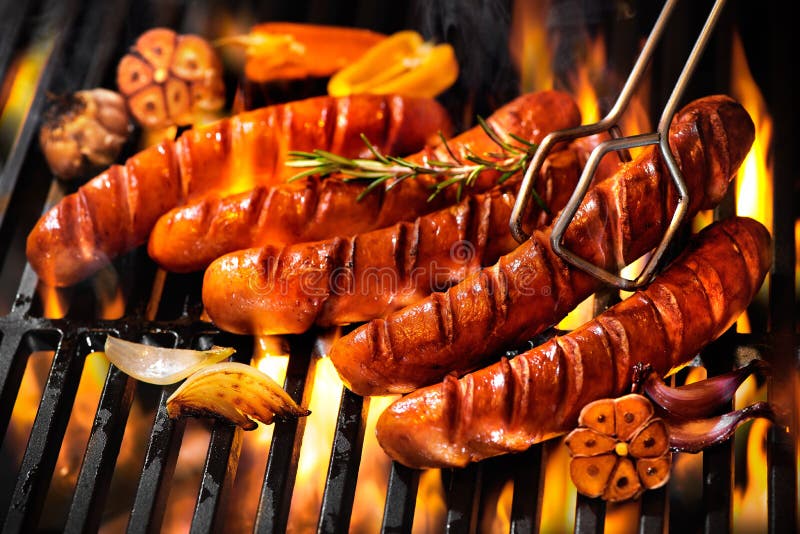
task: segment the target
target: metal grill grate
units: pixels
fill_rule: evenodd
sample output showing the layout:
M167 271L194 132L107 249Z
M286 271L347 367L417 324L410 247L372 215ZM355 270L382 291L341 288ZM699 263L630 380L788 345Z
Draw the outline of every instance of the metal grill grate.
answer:
M252 339L220 333L199 319L197 278L168 276L165 282L140 250L120 260L123 285L129 297L125 317L119 320L43 319L35 308L37 278L24 262L24 237L38 214L31 206L48 208L65 195L67 186L51 180L34 138L47 92L61 93L99 85L113 86L114 60L134 37L149 27L162 25L188 30L209 11L207 2L167 4L59 1L22 3L6 2L0 7L0 79L8 75L16 50L45 33L55 35L26 119L16 135L0 176L0 253L3 289L13 297L9 313L0 319L0 436L5 436L29 355L40 350L54 351L54 358L18 474L0 472L0 486L13 487L0 515L5 533L35 531L46 511L44 504L87 354L102 348L107 333L136 341L151 340L163 345L204 348L212 343L236 346L239 355L252 353ZM444 525L448 532L474 532L479 527L481 502L506 480L514 480L510 525L513 533L538 532L540 523L547 443L524 453L442 473L447 511ZM791 380L797 353L794 319L794 244L791 181L776 181L774 205L776 254L769 299L770 335L755 336L730 333L707 349L721 370L732 365L737 350L756 350L777 367L772 392L794 392ZM111 366L105 381L65 525L66 532L98 530L137 384ZM343 389L318 524L319 532L343 532L349 529L369 402ZM160 530L186 423L169 419L163 406L173 387L161 391L127 527L129 532L152 532ZM258 532L286 531L305 427L305 419L276 422L254 524ZM242 442L242 430L217 422L213 426L191 524L192 533L224 530L225 505L235 479ZM796 522L796 466L793 436L773 428L769 445L769 531L792 532ZM732 445L728 443L704 453L703 510L706 532L731 530ZM393 463L383 506L382 532L411 532L420 473ZM314 335L291 337L289 362L284 387L295 400L305 405L311 395L315 368ZM677 510L668 509L669 489L663 488L642 497L639 532L663 532ZM575 514L575 532L603 532L606 507L598 500L579 498ZM161 316L147 309L152 287L160 294ZM301 18L307 3L297 2L293 9ZM161 319L170 306L176 319Z

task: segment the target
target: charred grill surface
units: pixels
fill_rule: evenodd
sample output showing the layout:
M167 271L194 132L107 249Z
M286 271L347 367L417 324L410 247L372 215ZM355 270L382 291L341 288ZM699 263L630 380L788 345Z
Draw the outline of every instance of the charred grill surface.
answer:
M200 320L200 279L196 276L160 276L142 249L116 260L119 287L127 302L120 319L100 320L93 282L84 282L66 292L70 307L65 319L43 319L43 303L36 293L38 280L24 259L24 240L39 215L74 189L53 180L35 140L48 93L64 93L95 86L113 87L115 62L139 33L158 25L199 33L221 3L209 1L162 4L155 2L47 1L0 4L0 77L3 81L18 72L21 53L50 34L53 39L24 120L8 141L0 166L0 438L7 437L11 415L27 365L36 352L52 351L53 359L20 466L0 457L0 521L4 532L28 532L41 526L52 512L45 504L87 356L102 348L106 335L185 348L206 348L212 344L235 346L241 356L252 354L252 338L224 334ZM158 532L162 524L186 422L169 420L163 405L173 388L146 389L111 366L104 380L74 491L59 529L96 531L103 522L105 509L117 504L108 495L128 416L140 396L150 395L154 409L140 471L136 473L126 527L129 532ZM514 481L510 522L512 533L536 532L540 529L544 467L552 444L544 443L515 456L442 472L448 532L471 532L481 527L482 511L506 481ZM797 349L794 312L794 238L791 178L775 180L775 257L768 309L756 310L770 318L772 331L763 335L729 333L706 350L732 360L735 354L754 351L784 371L795 369ZM320 531L346 531L352 508L366 421L367 400L343 390L339 411L318 525ZM211 532L224 521L226 504L237 474L242 431L214 421L192 518L192 532ZM260 533L285 530L297 471L298 452L303 445L304 423L277 423L270 448L254 524ZM258 19L311 20L348 24L355 20L373 20L373 29L386 32L413 25L412 8L392 6L378 14L372 3L354 9L353 3L300 1L252 7ZM775 428L769 435L769 531L794 531L796 501L794 435ZM715 451L705 462L703 508L698 512L708 531L715 532L730 526L733 465L728 451ZM421 472L394 463L390 471L382 517L382 532L411 532ZM312 394L315 332L290 338L291 353L285 387L298 402ZM666 488L643 496L639 520L639 532L662 532L665 525L686 524ZM578 498L575 532L603 532L605 507L600 501ZM769 395L779 403L794 391L778 371ZM777 154L776 171L790 175L788 150ZM780 135L789 131L779 117L775 130ZM452 97L448 107L470 99ZM728 51L728 42L722 39L717 47ZM447 20L443 1L438 16ZM436 21L425 21L436 30ZM132 154L133 142L124 155Z

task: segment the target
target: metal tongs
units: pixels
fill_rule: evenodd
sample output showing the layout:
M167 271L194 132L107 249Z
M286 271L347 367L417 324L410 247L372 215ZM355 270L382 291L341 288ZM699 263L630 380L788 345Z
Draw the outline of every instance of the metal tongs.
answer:
M511 215L510 224L511 233L517 241L522 242L530 237L522 225L532 194L534 179L538 174L547 155L556 143L608 131L613 138L600 144L592 151L573 194L554 223L551 235L551 246L558 256L603 282L625 290L631 290L647 284L654 273L665 250L685 217L688 206L688 191L682 174L671 152L669 145L669 127L677 106L725 4L725 0L716 0L662 113L656 132L622 137L618 125L619 120L628 105L678 0L667 0L640 54L613 107L605 117L596 123L553 132L547 135L539 146L525 174ZM616 275L585 260L564 247L563 236L586 194L598 165L604 155L611 151L625 151L630 148L645 146L657 144L678 192L678 203L672 219L661 241L652 253L641 273L633 280Z

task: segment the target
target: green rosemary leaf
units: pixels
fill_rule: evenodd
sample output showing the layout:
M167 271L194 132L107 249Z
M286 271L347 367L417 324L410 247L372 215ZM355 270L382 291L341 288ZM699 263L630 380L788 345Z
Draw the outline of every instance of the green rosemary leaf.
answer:
M362 140L370 151L375 157L379 161L387 165L389 162L385 157L368 139L365 134L361 133L360 136Z
M287 180L287 182L291 183L306 177L315 175L324 176L335 172L336 168L331 166L322 165L322 166L315 167L301 172L292 176L292 177Z
M309 152L301 151L289 151L287 155L291 158L306 159L317 159L317 155L313 153Z
M386 175L372 181L357 197L357 202L359 202L367 195L376 188L381 185L393 176L389 175Z
M357 159L353 161L356 163L356 168L372 171L387 172L387 167L391 167L391 163L387 161L386 163L378 161L370 160Z
M464 187L464 183L463 181L458 184L458 185L456 193L456 201L461 203L461 199L463 194Z
M411 169L415 170L420 169L425 169L422 167L417 164L402 158L393 156L386 156L387 160L392 163Z
M550 210L540 195L536 191L535 189L531 189L531 193L535 201L540 208L549 216L553 215Z
M510 171L510 170L505 172L500 176L498 180L498 184L502 184L505 182L517 172L518 171Z
M465 181L468 186L473 186L477 178L481 171L486 168L480 165L471 170L467 177Z
M492 141L503 149L510 152L514 152L519 150L518 148L508 144L506 141L501 138L499 134L486 120L479 116L478 115L477 120L479 124Z
M451 148L448 141L442 133L443 132L439 131L439 136L445 149L448 153L454 162L460 165L461 161L454 152Z
M430 160L429 159L428 164L433 167L444 168L453 168L458 166L458 164L451 162L435 160Z
M442 190L456 183L463 181L463 176L459 175L437 183L433 187L439 190Z
M521 143L525 151L530 152L534 152L538 147L538 145L512 132L508 132L509 137Z
M372 180L386 176L392 176L385 173L386 172L374 171L362 171L354 169L343 169L339 171L345 175L349 177L356 179L372 179Z
M336 164L343 167L354 167L355 162L351 159L320 149L316 149L314 152L317 156L323 158L329 162Z
M301 168L318 167L325 164L321 160L317 159L311 160L298 159L296 160L292 160L285 162L285 165L292 168Z
M416 176L416 174L412 172L402 174L395 177L395 181L394 181L386 187L386 191L389 191L395 187L400 183L405 180L412 177Z

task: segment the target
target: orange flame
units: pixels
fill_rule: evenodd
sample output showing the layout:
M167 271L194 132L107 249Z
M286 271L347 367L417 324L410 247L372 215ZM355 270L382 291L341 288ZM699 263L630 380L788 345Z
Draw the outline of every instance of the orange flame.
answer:
M546 18L550 2L546 0L539 2L514 1L511 32L509 42L509 49L520 76L521 93L553 88L553 70L551 66L551 51L547 36L546 27L543 22Z
M773 122L763 97L751 74L739 33L734 33L732 56L732 77L731 88L732 94L747 110L756 126L756 134L754 143L740 169L736 179L737 203L736 214L755 218L772 231L772 215L771 210L773 194L772 182L773 168L771 153Z
M26 116L33 100L43 67L52 47L53 39L49 38L48 40L34 44L22 53L9 68L9 72L14 74L6 77L0 86L0 138L13 136Z
M100 308L99 315L100 319L109 320L118 319L124 316L125 312L125 301L116 271L113 266L108 266L97 273L94 279L94 289L97 296L98 302Z
M51 319L59 319L65 316L69 307L69 299L68 290L54 287L40 282L37 288L43 309L43 317Z
M747 438L747 483L745 488L735 488L733 498L733 515L732 519L734 531L741 532L754 532L765 531L767 526L767 463L766 440L771 423L765 419L756 419L751 424Z
M412 530L412 534L421 534L431 532L438 532L444 530L444 522L447 509L444 497L444 490L441 477L441 471L437 469L430 469L422 472L419 480Z
M569 476L569 453L562 439L545 443L546 456L544 493L542 499L542 507L540 527L542 532L571 532L574 522L576 499L577 492Z
M733 38L731 65L732 76L731 85L732 95L744 106L753 120L756 130L755 140L737 175L735 184L736 192L736 211L738 215L754 218L766 226L767 230L772 231L773 165L771 154L773 123L762 94L752 76L738 31ZM747 314L743 313L737 322L737 331L745 333L751 331ZM768 280L762 287L754 300L763 301L767 300Z

